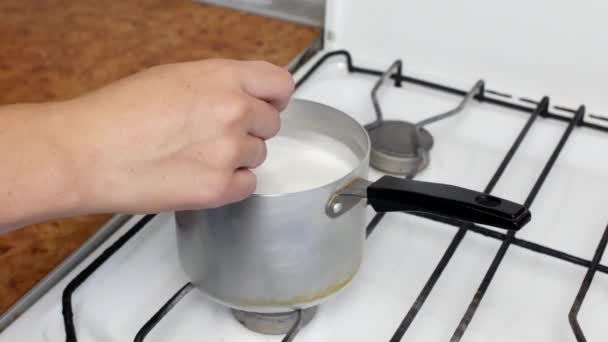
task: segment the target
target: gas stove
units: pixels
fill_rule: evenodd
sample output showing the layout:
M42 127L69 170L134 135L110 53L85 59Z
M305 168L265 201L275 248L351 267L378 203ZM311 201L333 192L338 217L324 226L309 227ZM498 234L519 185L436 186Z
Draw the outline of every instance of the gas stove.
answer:
M608 333L602 319L608 316L608 257L604 256L608 235L608 216L603 198L608 191L608 160L602 154L608 144L608 104L601 94L600 76L589 76L588 71L607 72L593 55L588 64L547 77L557 62L581 60L582 53L564 49L563 54L544 62L541 52L556 43L563 29L555 29L554 16L533 17L532 13L567 14L570 5L545 1L549 9L519 1L499 9L475 0L466 2L486 15L480 17L465 5L391 1L375 7L366 2L328 1L324 47L294 73L298 85L294 97L316 101L346 112L368 129L373 144L371 181L387 174L462 186L527 204L532 213L532 222L516 233L417 214L399 213L376 214L369 208L365 253L359 274L335 296L313 309L279 317L233 312L194 289L179 264L173 213L115 218L97 238L89 256L67 260L75 266L16 319L14 310L3 316L2 323L14 320L0 335L0 342L11 341L303 341L606 341ZM574 24L582 34L596 28L600 2L585 1L571 17L587 16ZM512 29L523 47L531 47L539 34L546 34L543 49L531 48L528 55L510 45L512 59L507 61L500 46L511 39L500 35ZM453 29L437 44L428 44L443 26ZM599 32L576 41L580 47L591 47ZM387 19L364 26L359 24L379 12ZM469 18L478 19L486 28L465 21ZM506 19L515 14L520 21L513 23ZM529 75L518 84L517 74ZM451 54L439 58L442 48ZM518 71L525 59L529 65ZM478 38L487 44L477 47ZM492 35L501 39L485 40Z

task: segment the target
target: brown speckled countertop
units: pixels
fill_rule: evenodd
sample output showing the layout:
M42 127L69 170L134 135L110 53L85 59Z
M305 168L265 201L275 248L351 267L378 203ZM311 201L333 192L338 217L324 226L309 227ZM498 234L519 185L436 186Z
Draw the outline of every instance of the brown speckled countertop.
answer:
M65 1L55 0L36 1L4 0L0 2L1 21L0 32L0 105L21 102L35 102L70 98L149 66L165 63L213 57L247 59L263 59L283 66L318 35L318 29L184 0L105 0ZM40 223L0 236L0 313L5 310L109 219L110 215L93 215Z

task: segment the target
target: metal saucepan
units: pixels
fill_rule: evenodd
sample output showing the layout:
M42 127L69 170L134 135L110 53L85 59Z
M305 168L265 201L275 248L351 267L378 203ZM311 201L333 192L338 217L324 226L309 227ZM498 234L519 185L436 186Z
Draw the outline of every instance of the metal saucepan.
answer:
M370 204L377 212L400 211L422 212L516 231L530 221L530 212L521 205L482 193L449 185L423 182L385 176L373 182L367 180L370 149L368 133L357 121L338 110L318 103L293 98L282 114L282 124L279 136L309 131L331 138L346 147L356 158L352 168L338 179L329 179L316 187L287 193L255 194L239 202L212 209L176 212L178 246L181 264L194 285L217 302L235 309L263 313L287 312L316 305L342 289L357 273L362 259L365 237L366 205ZM290 174L275 175L288 182ZM311 171L319 165L310 165Z

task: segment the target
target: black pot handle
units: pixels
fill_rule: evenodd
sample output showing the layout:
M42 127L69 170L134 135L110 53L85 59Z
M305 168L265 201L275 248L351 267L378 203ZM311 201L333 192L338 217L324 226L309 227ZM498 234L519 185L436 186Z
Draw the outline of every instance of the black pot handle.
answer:
M367 187L367 200L376 212L384 212L401 211L426 213L472 223L483 224L505 229L518 231L531 220L531 213L522 205L500 198L479 192L451 185L409 180L390 176L384 176Z

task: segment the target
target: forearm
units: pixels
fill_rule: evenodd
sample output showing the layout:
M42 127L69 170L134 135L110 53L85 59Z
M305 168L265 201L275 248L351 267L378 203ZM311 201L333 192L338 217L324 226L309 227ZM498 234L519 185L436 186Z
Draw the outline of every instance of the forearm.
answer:
M68 134L62 126L64 115L60 104L24 104L0 107L0 155L3 161L0 170L0 201L2 205L0 212L0 232L21 227L28 224L42 220L70 215L76 213L80 197L78 190L78 175L74 172L68 145L62 135Z

